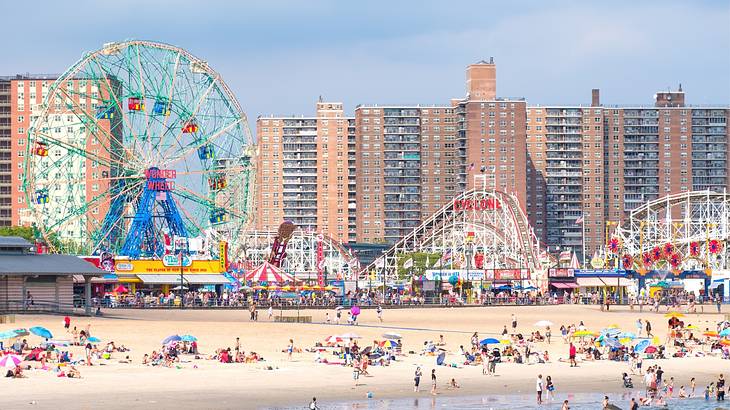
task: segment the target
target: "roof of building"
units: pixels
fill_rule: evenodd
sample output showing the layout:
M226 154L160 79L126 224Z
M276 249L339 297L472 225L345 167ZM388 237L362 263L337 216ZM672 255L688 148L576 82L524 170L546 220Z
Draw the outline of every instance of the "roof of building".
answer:
M72 275L103 276L106 272L97 268L90 263L75 256L51 254L0 254L0 276L7 275L53 275L57 276L68 275Z
M33 246L32 244L25 239L21 237L15 236L0 236L0 247L11 248L9 247L16 248L29 248Z

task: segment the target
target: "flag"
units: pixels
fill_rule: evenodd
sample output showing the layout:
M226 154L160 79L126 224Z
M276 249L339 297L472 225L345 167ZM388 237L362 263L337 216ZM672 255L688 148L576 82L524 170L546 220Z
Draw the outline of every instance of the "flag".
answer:
M404 262L403 267L405 269L410 269L413 265L413 258L410 258Z
M575 220L575 224L582 224L584 223L584 219L582 215L580 217Z

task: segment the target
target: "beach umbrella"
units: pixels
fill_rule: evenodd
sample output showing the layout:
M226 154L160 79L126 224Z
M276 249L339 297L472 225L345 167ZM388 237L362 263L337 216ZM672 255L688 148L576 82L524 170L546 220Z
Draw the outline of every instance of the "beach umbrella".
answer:
M623 332L625 333L621 333L620 336L622 338L634 339L637 337L636 334L635 334L631 332Z
M328 286L325 286L325 290L330 291L334 290L334 286L330 285L326 285Z
M604 336L609 336L614 337L620 334L622 334L621 333L620 329L616 328L606 328L601 331L601 335Z
M362 338L358 335L354 333L346 333L342 335L339 336L343 339L358 339Z
M725 340L721 340L719 343L725 346L730 346L730 340L724 339Z
M443 365L445 358L445 352L441 352L437 357L436 362L437 365Z
M480 341L480 345L497 344L501 343L500 342L498 339L494 338L487 338Z
M337 306L335 309L336 311L344 309L344 307L342 306Z
M553 326L553 322L546 320L541 320L537 322L536 322L534 326L538 327L542 327Z
M20 337L29 335L29 333L27 329L23 328L19 328L19 329L12 330L16 333L17 337Z
M392 340L387 340L383 342L383 347L388 348L393 348L398 347L398 343Z
M361 311L359 306L353 306L350 311L352 315L354 315L356 316L360 314L360 310Z
M679 312L673 311L675 312L670 312L664 315L664 316L668 318L675 317L675 318L684 317L685 315Z
M128 290L125 286L121 285L118 285L114 290L114 292L119 293L127 293L128 291Z
M98 343L102 340L97 337L93 336L90 337L86 340L93 343Z
M330 336L324 339L324 341L329 344L334 344L343 342L343 338L339 336L334 335Z
M622 346L622 344L618 339L614 338L607 337L603 339L602 343L606 346L608 346L614 348L618 348Z
M19 365L22 361L22 359L19 355L9 354L11 355L6 355L1 358L0 359L0 368L13 369Z
M501 344L508 345L512 343L511 340L507 339L503 339L498 342Z
M689 325L685 328L687 329L692 330L696 330L699 328L695 325Z
M397 340L402 339L402 336L400 334L392 333L386 333L381 336L384 338L390 340Z
M584 331L576 331L573 335L573 336L578 337L593 336L594 334L594 333L587 330L582 330Z
M619 329L619 326L616 324L612 324L608 326L608 329Z
M634 351L640 353L644 352L650 344L650 341L647 339L643 339L638 342L634 347Z
M185 335L180 336L180 340L186 342L194 342L198 340L195 336L187 334Z
M648 346L644 351L644 353L649 353L647 354L656 353L658 349L654 346Z
M50 339L53 337L51 332L47 329L43 327L37 326L36 327L32 327L29 329L31 333L35 335L46 339Z
M19 337L18 333L15 332L17 331L11 330L9 331L1 332L0 335L0 340L7 340Z
M65 340L48 340L46 343L46 345L50 345L57 346L66 347L70 345L70 342Z
M730 328L726 328L719 332L719 336L724 337L730 336Z
M719 333L715 331L708 331L703 333L703 336L710 337L715 337L719 336Z
M166 345L173 342L177 342L182 340L180 336L176 334L175 335L171 335L165 338L161 343L161 344Z

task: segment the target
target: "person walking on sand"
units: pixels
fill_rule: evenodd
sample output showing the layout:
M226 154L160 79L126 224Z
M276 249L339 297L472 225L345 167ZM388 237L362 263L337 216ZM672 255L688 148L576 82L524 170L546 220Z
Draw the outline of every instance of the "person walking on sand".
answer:
M517 319L515 314L513 313L511 316L511 322L513 333L513 334L516 333L517 323Z
M415 372L414 377L414 392L418 392L419 391L420 379L422 375L422 372L420 366L418 366Z
M271 321L273 318L273 306L270 305L268 309L268 319Z
M294 344L293 339L290 339L289 342L287 349L288 360L290 361L292 360L292 356L294 349Z
M641 337L641 333L643 329L643 324L641 318L640 318L636 320L637 337Z
M380 322L382 323L383 321L383 310L381 306L379 304L376 309L377 316Z
M577 367L576 356L576 349L575 345L571 342L570 341L569 348L569 357L570 367Z
M540 405L542 404L543 383L542 375L540 374L537 379L536 382L536 386L537 404Z
M651 332L652 329L651 324L648 319L647 321L646 319L645 324L645 325L647 337L653 337L653 335Z
M717 392L717 401L724 401L725 399L725 382L723 374L720 374L718 380L716 384Z
M695 396L696 386L696 382L694 377L692 377L690 381L690 392L689 397L693 397Z
M65 316L64 319L64 328L68 334L69 331L70 325L71 320L69 316Z

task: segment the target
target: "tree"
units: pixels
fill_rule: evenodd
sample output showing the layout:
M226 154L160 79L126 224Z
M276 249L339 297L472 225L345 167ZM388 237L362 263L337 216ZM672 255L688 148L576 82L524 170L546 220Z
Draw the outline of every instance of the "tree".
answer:
M21 237L25 239L30 242L35 242L34 227L12 226L9 227L0 227L0 236L14 236Z
M397 255L398 260L397 267L398 279L409 279L411 272L425 272L425 270L432 268L435 263L442 257L442 253L416 252L411 252ZM403 267L407 260L413 259L413 266L407 269Z

